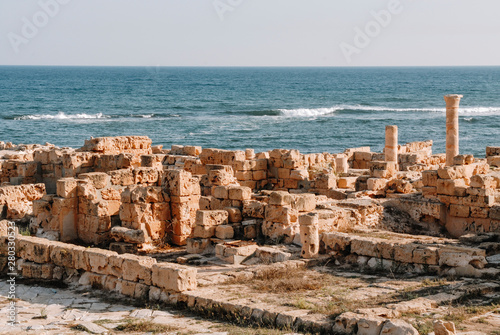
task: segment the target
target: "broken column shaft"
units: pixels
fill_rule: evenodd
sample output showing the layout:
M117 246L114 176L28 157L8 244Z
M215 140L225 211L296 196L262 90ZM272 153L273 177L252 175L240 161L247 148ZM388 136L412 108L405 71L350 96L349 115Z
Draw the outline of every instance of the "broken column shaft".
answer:
M453 165L453 158L459 154L459 125L458 112L460 100L463 96L454 94L444 96L446 104L446 166L450 166Z
M395 125L390 125L385 127L385 161L398 162L398 127Z

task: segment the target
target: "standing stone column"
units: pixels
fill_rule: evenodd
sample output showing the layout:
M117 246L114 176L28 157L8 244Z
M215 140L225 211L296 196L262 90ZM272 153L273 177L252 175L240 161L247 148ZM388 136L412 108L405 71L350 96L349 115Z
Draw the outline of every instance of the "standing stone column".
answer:
M303 215L299 216L300 232L301 241L302 245L301 256L308 259L317 257L319 253L319 231L318 227L319 221L317 213L310 212L310 213Z
M396 162L397 164L398 160L398 127L395 125L390 125L385 127L385 161Z
M453 94L444 96L446 104L446 166L450 166L453 165L453 158L459 154L459 126L458 111L460 99L464 96L460 95Z

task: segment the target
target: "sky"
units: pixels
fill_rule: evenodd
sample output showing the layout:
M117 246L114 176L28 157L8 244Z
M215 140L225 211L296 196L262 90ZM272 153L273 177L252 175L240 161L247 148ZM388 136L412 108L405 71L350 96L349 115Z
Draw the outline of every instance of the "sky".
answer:
M217 0L0 0L0 65L167 66L441 66L500 65L500 1L495 0Z

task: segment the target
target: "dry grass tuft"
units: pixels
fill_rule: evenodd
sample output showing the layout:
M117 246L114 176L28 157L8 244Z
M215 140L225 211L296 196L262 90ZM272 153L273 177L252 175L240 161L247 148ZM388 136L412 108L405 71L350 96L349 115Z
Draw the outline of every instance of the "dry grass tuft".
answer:
M177 331L180 329L174 326L164 325L154 323L151 321L126 320L126 322L116 327L114 330L118 331L129 332L154 333L153 334L157 333Z

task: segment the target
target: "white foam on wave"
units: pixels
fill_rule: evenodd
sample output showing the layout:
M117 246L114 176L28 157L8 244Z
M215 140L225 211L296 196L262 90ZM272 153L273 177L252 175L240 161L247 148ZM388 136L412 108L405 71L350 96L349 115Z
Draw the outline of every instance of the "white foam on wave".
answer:
M447 108L396 108L377 106L346 105L345 105L340 105L328 108L314 108L284 109L277 110L282 114L279 116L292 117L313 117L329 115L339 111L351 110L381 112L435 112L444 113ZM466 115L474 114L493 115L500 115L500 107L464 107L459 109L459 114Z
M79 114L65 114L64 112L60 112L54 115L52 114L43 114L27 115L15 118L15 120L56 120L79 119L94 119L109 118L106 116L102 113L90 114L83 113Z
M341 109L340 107L332 107L330 108L323 108L309 109L305 108L295 109L281 109L277 110L281 113L282 116L291 117L314 117L326 115L333 113Z

